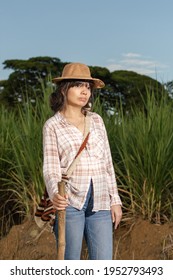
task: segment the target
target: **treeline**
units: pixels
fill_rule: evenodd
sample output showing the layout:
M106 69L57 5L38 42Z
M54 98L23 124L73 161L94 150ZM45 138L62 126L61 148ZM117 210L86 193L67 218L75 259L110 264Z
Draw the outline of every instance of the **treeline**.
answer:
M18 103L24 103L26 99L26 95L31 100L35 100L35 93L38 98L43 99L43 91L40 82L44 82L44 86L51 82L51 79L56 76L60 76L64 65L69 62L62 62L59 58L51 57L35 57L25 60L13 59L4 61L4 69L12 70L12 72L7 80L0 80L0 102L6 106L6 107L15 108ZM165 89L165 94L169 94L170 84L166 90L161 83L147 76L138 74L131 71L122 70L111 72L106 67L90 66L92 76L102 79L105 83L106 87L98 91L103 105L106 110L111 109L119 108L120 104L121 103L125 111L129 111L133 105L134 106L142 107L141 94L146 99L146 87L155 90L160 93Z

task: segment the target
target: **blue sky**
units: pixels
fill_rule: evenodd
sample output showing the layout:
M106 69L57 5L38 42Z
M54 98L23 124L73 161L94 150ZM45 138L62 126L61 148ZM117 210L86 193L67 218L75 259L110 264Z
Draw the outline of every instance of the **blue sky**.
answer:
M125 70L132 70L138 73L150 76L160 81L165 82L173 80L173 37L172 33L173 25L173 0L60 0L0 0L0 80L7 78L10 72L3 69L3 61L10 59L27 59L38 56L43 56L58 57L64 62L81 62L88 65L106 67L111 71L124 69Z

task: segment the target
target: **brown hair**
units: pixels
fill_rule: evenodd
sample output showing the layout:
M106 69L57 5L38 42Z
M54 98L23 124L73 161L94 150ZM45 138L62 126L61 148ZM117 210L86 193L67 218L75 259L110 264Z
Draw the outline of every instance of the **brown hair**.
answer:
M53 112L55 113L62 110L64 106L66 99L67 93L70 87L72 87L77 86L81 84L81 82L85 82L89 83L91 90L91 95L89 99L87 104L81 109L85 110L89 110L91 106L90 105L91 102L93 97L94 84L93 81L83 80L63 80L58 84L56 89L50 96L50 106Z

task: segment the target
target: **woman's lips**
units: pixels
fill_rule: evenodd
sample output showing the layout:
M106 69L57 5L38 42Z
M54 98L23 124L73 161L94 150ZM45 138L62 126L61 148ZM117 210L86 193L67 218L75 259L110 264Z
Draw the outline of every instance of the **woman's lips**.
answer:
M79 98L80 101L85 102L88 100L85 98Z

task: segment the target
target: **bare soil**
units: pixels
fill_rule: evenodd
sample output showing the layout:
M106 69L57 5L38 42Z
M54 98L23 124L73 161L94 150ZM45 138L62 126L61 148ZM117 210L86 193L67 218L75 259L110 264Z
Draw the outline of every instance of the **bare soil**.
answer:
M166 223L162 225L152 224L148 221L141 218L135 218L121 223L121 224L114 234L114 259L123 260L150 260L169 259L173 259L173 223ZM55 240L53 233L49 230L40 231L33 218L27 218L22 224L13 226L7 236L0 240L0 260L53 260L57 258ZM84 242L81 259L87 259L87 249Z

